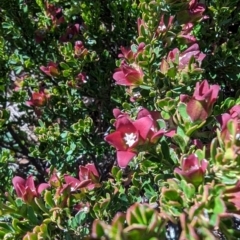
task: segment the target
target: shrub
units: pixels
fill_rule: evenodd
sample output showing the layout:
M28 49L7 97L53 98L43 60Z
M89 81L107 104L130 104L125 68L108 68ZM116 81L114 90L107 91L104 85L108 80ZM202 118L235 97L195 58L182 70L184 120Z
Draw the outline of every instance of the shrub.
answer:
M239 1L155 0L75 1L51 0L11 0L4 1L0 9L0 103L0 165L2 177L0 207L0 236L4 239L189 239L238 239L240 235L239 228L239 195L240 189L239 170L239 134L240 102L238 86L240 65L239 42Z

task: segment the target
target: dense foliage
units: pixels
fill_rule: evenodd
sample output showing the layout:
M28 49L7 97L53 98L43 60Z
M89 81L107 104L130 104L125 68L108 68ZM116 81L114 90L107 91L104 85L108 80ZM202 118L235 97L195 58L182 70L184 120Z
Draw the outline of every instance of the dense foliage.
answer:
M140 239L189 239L240 239L240 93L238 88L240 79L240 0L151 0L3 0L0 6L0 183L0 238L5 239Z

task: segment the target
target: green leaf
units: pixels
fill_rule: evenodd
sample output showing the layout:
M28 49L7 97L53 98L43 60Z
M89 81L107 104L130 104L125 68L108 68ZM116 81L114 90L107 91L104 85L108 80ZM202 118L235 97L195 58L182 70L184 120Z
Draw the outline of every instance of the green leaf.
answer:
M137 204L132 205L127 211L126 218L128 224L131 225L136 224L148 226L148 228L150 228L155 225L155 224L157 220L157 214L155 210L144 205L136 203Z
M169 120L171 116L170 115L168 112L163 110L161 113L161 114L163 118L163 119L168 120Z
M191 136L192 133L203 126L204 125L206 121L201 121L198 125L196 121L193 126L189 127L186 132L187 137L188 136Z
M217 214L220 214L225 212L226 208L224 202L221 198L220 196L216 196L214 200L214 205L213 212Z
M137 53L138 45L134 44L132 44L131 47L131 49L133 53Z
M183 190L183 191L188 198L188 199L192 199L194 196L196 192L195 189L194 185L188 183L184 180L181 180L181 187Z
M163 196L164 194L164 197L168 199L169 200L170 200L174 201L179 199L179 195L177 191L172 189L167 189L169 190L164 191Z
M35 213L32 207L29 207L27 210L27 214L28 218L32 224L36 225L40 224L40 222L36 215L35 214Z
M178 108L178 110L181 116L184 120L189 120L189 116L187 112L186 107L187 107L186 104L182 103L179 103Z
M80 211L76 214L75 219L78 225L80 225L84 224L87 219L87 213L84 211Z
M210 155L213 162L216 163L215 158L215 157L217 154L217 150L218 142L217 138L214 138L211 143L210 150Z
M166 123L163 119L158 119L157 122L160 129L166 129L167 128Z
M175 68L176 67L171 67L173 68L169 68L167 74L168 77L173 78L176 76L177 72Z
M233 120L232 119L228 121L227 126L228 129L230 134L233 136L235 136L236 132L236 128Z
M185 152L185 147L186 149L187 144L182 136L181 136L177 134L176 133L173 137L174 140L178 145L183 153Z
M44 195L44 199L47 204L51 207L55 207L55 204L53 200L51 192L46 190Z
M103 223L99 220L95 220L93 223L93 231L92 231L95 236L100 237L104 236L105 234L105 228L107 231L107 229L104 223Z
M205 151L200 149L197 149L195 152L195 153L197 156L199 160L201 160L205 158Z
M50 210L46 208L42 199L40 198L34 198L35 202L37 205L43 212L48 213L49 211Z
M166 141L164 140L162 140L161 143L161 147L162 153L165 159L169 161L171 159L170 154L170 150L168 145Z
M60 65L64 70L68 70L70 68L69 65L63 62L61 62Z
M44 11L44 4L42 0L36 0L37 5L41 8L42 11Z
M184 129L182 127L178 126L177 129L177 134L183 138L186 138L186 135Z
M115 178L119 170L120 170L119 167L115 166L113 166L111 172L114 178Z
M144 85L139 85L139 86L141 89L150 90L152 89L152 86Z
M70 76L71 70L63 70L63 76L65 77L69 77Z

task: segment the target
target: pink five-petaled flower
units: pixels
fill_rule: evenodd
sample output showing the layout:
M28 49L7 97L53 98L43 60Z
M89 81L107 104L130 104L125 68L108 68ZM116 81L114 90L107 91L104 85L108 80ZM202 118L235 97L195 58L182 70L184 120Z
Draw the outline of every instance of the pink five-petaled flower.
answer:
M49 187L50 187L50 185L46 183L43 183L39 185L36 187L34 181L33 176L29 176L26 180L21 177L17 176L15 176L12 180L13 185L16 192L17 196L23 199L23 201L29 204L30 204L35 197L39 197L42 191Z
M86 189L91 190L93 189L98 185L99 181L99 174L94 164L88 164L85 166L80 166L79 169L79 179L77 179L71 176L67 175L64 176L64 181L65 179L66 184L70 186L72 191L74 191L81 188L88 188Z
M48 67L42 66L40 67L40 71L41 70L47 75L51 77L53 77L59 75L59 73L57 67L58 65L57 64L53 62L49 62L47 66Z
M209 85L206 79L200 83L198 82L197 82L193 96L191 97L187 95L182 94L180 97L181 102L182 102L186 103L187 107L187 112L193 122L199 120L203 121L207 119L207 117L211 114L213 106L217 99L220 88L218 85Z
M175 168L174 173L175 173L183 177L187 182L192 183L195 185L199 185L203 181L204 175L206 171L208 165L208 161L204 159L200 161L199 161L198 157L194 154L192 154L185 158L183 159L181 164L181 168Z
M116 131L110 134L105 137L105 141L114 146L117 150L117 160L118 164L121 168L125 168L128 164L133 158L133 157L137 155L137 151L136 147L144 143L147 139L150 130L153 125L153 121L151 118L147 117L143 117L134 121L132 121L127 117L123 115L117 119L116 124L115 122Z
M116 69L115 73L113 74L113 78L116 82L116 84L126 86L136 86L141 84L142 83L144 74L142 70L139 66L132 64L131 66L129 65L124 61L122 61L120 67Z
M40 92L33 92L31 96L31 99L26 102L27 104L31 106L38 107L44 106L47 102L49 98L49 94L48 94L43 90L38 91Z

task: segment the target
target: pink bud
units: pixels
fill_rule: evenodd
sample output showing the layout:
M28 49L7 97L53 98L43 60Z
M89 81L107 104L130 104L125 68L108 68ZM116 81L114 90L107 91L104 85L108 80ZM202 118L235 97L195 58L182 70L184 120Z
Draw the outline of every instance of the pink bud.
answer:
M181 176L187 181L196 185L198 185L201 183L202 183L205 173L207 169L208 164L207 160L204 159L200 161L199 160L195 154L191 154L186 158L183 159L181 164L181 168L175 168L174 173L175 173Z
M132 66L129 65L124 61L123 60L120 67L116 69L115 73L113 75L113 79L117 82L115 83L119 85L130 86L136 86L141 84L142 83L144 74L141 68L138 65Z
M194 93L192 97L185 95L180 95L180 100L185 103L187 104L187 112L193 122L199 120L203 121L207 119L207 117L211 114L213 106L217 99L220 88L218 85L209 85L206 79L200 83L198 82L196 85Z

